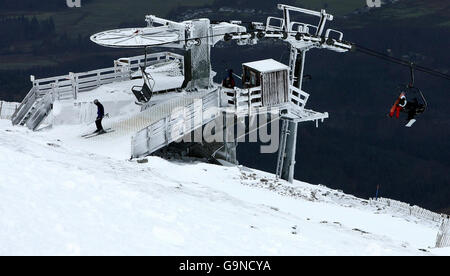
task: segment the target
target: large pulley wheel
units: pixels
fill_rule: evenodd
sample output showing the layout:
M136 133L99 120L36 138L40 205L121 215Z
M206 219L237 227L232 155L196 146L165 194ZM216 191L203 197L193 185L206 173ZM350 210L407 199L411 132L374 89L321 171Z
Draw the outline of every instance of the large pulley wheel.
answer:
M106 31L92 35L90 39L96 44L107 47L120 48L141 48L163 46L168 44L179 43L180 38L179 31L171 29L165 26L159 27L131 28L123 29L119 29Z

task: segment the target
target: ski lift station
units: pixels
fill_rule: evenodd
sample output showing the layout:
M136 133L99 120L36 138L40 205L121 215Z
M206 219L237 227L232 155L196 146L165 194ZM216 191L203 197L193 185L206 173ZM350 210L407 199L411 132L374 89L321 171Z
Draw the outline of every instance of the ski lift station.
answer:
M353 46L343 40L343 33L324 27L334 18L324 10L315 11L279 4L282 17L269 17L266 22L255 22L247 24L237 21L212 23L209 19L200 19L181 22L174 22L151 15L146 16L147 27L112 30L92 35L91 40L101 46L119 48L142 48L143 55L115 60L113 67L81 73L70 73L64 76L40 79L31 76L32 88L12 117L12 124L27 127L34 131L46 126L75 125L86 125L93 122L97 108L91 102L98 98L103 103L109 116L103 125L115 131L88 139L90 146L100 146L111 141L110 147L118 146L112 141L126 139L126 146L131 158L139 158L168 151L177 141L202 129L210 122L228 117L234 118L233 126L238 119L260 114L276 114L282 121L282 127L277 165L277 177L293 182L297 134L299 122L321 122L328 118L328 113L310 110L308 104L310 93L302 89L306 53L313 48L331 50L339 53L348 52ZM227 88L212 81L216 74L211 66L211 52L216 44L222 41L236 41L237 45L252 45L257 52L258 42L265 39L277 39L290 45L290 60L287 66L269 58L242 64L242 87ZM197 147L228 163L237 163L235 152L238 138L234 137L231 141L227 140L217 145L198 143L183 143L177 146L183 152L192 151ZM317 18L318 23L314 25L293 21L294 14ZM167 49L161 52L150 51L152 48ZM185 54L171 53L171 48Z

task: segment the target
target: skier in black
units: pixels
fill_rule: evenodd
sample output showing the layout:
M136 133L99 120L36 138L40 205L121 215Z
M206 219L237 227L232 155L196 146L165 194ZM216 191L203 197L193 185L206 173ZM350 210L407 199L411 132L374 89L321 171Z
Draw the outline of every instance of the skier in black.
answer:
M415 99L411 101L407 101L407 102L404 108L404 112L408 113L408 122L412 120L415 120L416 115L419 115L425 112L425 105L419 103L417 98L415 98Z
M102 121L105 115L104 106L96 99L94 102L98 109L97 114L97 118L95 122L97 127L97 129L95 133L103 134L106 133L102 125Z
M224 79L222 85L226 88L234 89L236 84L233 76L233 70L229 69L231 70L228 70L228 74L227 78Z

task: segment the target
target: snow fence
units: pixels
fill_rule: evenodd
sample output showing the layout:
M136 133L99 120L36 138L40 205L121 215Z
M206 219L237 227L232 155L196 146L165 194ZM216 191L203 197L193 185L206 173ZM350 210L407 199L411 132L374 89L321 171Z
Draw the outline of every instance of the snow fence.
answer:
M437 236L436 243L436 247L439 248L450 247L450 221L447 217L447 219L443 221L441 225Z
M413 206L407 203L402 202L390 199L382 198L375 199L371 198L369 201L371 206L381 205L394 210L403 214L412 216L417 218L426 220L435 223L440 226L437 236L436 243L436 247L439 248L450 247L450 219L448 215L443 214L439 214L425 209L418 206Z

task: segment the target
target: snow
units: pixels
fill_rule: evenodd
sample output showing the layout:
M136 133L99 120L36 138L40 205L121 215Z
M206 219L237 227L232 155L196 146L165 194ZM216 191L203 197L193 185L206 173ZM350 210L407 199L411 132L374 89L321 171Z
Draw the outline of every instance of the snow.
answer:
M182 66L180 60L171 61L166 63L158 64L150 67L146 69L146 72L150 74L150 75L154 81L153 91L157 92L160 91L170 90L177 89L181 88L183 84L185 79L183 73L181 69Z
M171 162L155 157L148 158L148 163L142 164L127 160L119 138L112 139L105 136L101 142L79 139L79 127L60 126L35 132L19 127L12 127L10 121L0 120L0 245L0 255L255 255L450 255L450 249L433 249L438 227L432 223L398 214L388 209L368 205L367 201L320 186L299 182L292 185L275 179L273 175L243 167L225 167L193 162Z
M245 66L253 69L263 73L267 73L285 70L289 70L289 67L283 64L272 59L266 59L268 60L264 60L253 62L243 64L243 66Z
M170 90L177 89L181 88L183 84L185 79L184 76L167 76L163 73L155 73L151 76L156 80L153 89L156 92Z

